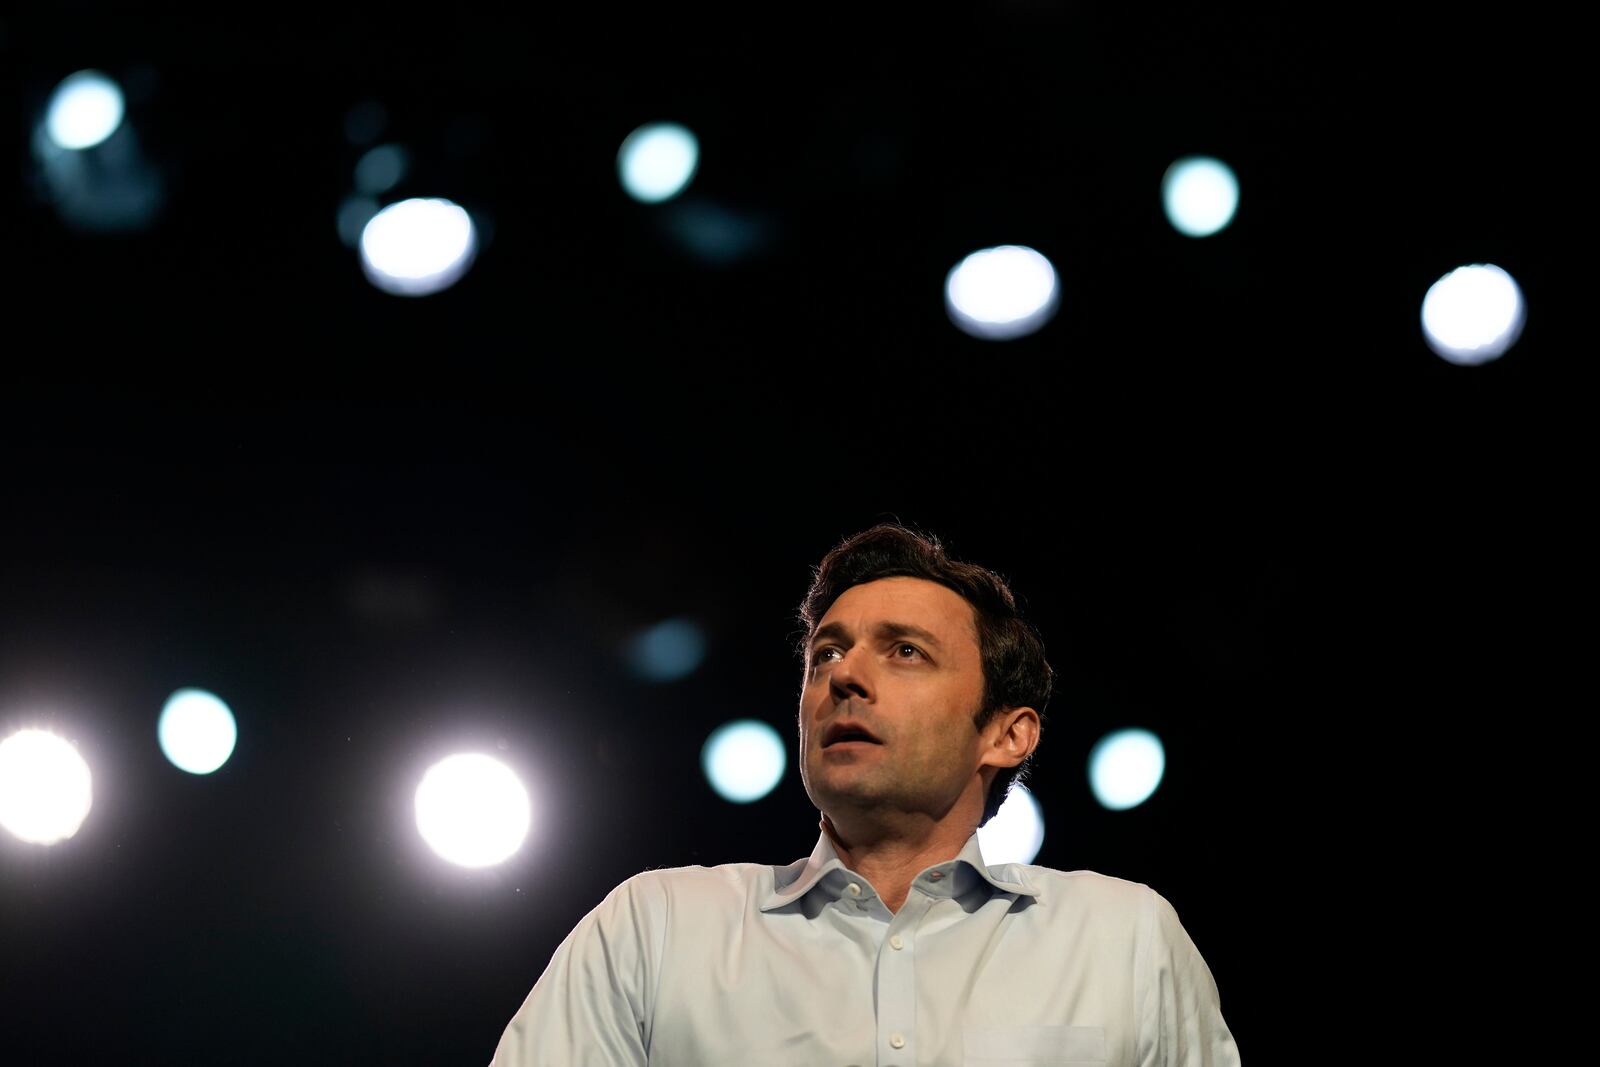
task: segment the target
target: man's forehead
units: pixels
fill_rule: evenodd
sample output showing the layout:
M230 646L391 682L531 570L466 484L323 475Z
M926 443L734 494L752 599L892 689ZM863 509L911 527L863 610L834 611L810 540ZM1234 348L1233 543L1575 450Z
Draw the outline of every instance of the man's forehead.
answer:
M976 640L975 612L969 602L957 592L937 582L912 576L897 576L878 579L849 587L837 597L819 622L819 627L833 623L851 624L857 620L869 626L882 622L896 622L921 626L940 636L953 639L963 633Z

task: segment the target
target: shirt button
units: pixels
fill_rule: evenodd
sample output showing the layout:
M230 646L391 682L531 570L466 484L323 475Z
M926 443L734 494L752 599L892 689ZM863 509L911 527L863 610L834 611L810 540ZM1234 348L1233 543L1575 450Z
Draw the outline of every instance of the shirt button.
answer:
M904 1047L905 1043L905 1039L901 1033L895 1033L890 1036L889 1042L892 1047L896 1049L900 1049Z
M935 881L941 880L944 877L943 872L937 870L930 873L929 876L930 880Z
M900 935L893 935L889 938L889 942L892 948L896 950L901 950L904 946L904 942Z
M859 884L852 882L846 886L846 890L851 896L858 897L861 895L862 890Z

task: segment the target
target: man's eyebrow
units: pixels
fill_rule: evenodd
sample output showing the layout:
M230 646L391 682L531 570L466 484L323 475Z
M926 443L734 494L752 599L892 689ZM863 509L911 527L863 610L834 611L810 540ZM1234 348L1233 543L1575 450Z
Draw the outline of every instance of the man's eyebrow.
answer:
M838 622L833 622L822 625L815 631L808 646L814 649L819 642L826 639L842 640L848 638L849 632L844 625Z
M931 632L909 623L893 621L886 621L878 624L873 628L873 635L885 639L914 638L935 648L942 648L942 644ZM838 640L848 639L850 635L848 628L839 622L830 622L818 628L810 643L810 648L815 648L817 643L825 639Z
M907 623L887 621L878 625L875 629L875 633L881 637L897 639L907 637L913 638L937 648L942 647L941 642L930 632L920 627Z

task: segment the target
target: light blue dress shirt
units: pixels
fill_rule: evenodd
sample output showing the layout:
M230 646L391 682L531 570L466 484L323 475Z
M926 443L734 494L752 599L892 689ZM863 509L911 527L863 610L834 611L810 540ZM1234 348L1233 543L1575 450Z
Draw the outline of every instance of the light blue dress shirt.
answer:
M744 864L655 870L636 875L613 890L566 938L499 1041L493 1067L733 1067L1034 1067L1040 1065L1235 1067L1240 1061L1209 970L1168 902L1147 886L1086 871L1063 872L1032 865L984 863L974 834L956 858L920 872L899 912L891 912L864 878L844 867L825 832L809 858L784 867Z

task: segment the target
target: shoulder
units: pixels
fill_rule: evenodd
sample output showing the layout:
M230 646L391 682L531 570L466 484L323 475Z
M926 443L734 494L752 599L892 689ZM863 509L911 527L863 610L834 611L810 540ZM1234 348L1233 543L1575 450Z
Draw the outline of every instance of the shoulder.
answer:
M608 895L608 901L626 902L631 908L659 911L666 917L691 913L738 913L746 902L758 902L773 889L774 867L749 863L731 863L714 866L687 866L646 870L629 877Z
M1149 924L1159 903L1166 903L1146 884L1087 870L1065 871L1029 864L1004 864L990 869L997 875L1027 884L1036 890L1038 903L1048 909L1092 912L1097 919L1125 918L1128 922Z

